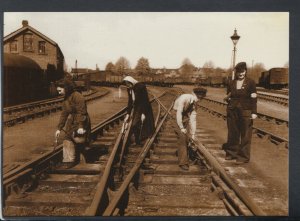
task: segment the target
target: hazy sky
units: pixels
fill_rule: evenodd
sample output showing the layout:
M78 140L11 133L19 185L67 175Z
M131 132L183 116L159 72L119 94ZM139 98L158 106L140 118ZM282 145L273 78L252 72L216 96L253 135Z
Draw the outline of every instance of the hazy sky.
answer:
M98 12L94 13L60 12L46 13L29 12L25 13L4 13L4 36L20 28L22 20L27 20L31 26L58 43L64 55L68 67L74 67L76 58L78 62L78 67L94 69L97 63L100 69L104 69L108 61L116 62L121 55L129 60L131 67L135 67L137 60L142 56L148 59L151 67L157 68L161 67L178 68L186 57L196 66L201 68L206 61L212 61L217 67L228 68L232 61L233 44L230 38L236 28L238 33L241 37L237 45L237 61L246 61L249 66L259 62L263 63L267 69L274 67L282 67L289 59L289 14L285 12L279 13L265 12L229 13L206 12L150 13L141 12L135 13Z

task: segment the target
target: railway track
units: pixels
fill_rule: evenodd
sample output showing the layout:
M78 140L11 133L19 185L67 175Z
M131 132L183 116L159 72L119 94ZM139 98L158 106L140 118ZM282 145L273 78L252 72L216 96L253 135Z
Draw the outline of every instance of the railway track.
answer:
M260 137L269 140L274 143L285 147L288 148L288 121L270 116L265 114L257 113L258 117L254 122L253 131ZM215 115L224 119L226 119L226 108L227 104L226 103L206 98L204 99L203 99L199 106L203 109L209 112L214 115Z
M99 180L107 182L111 180L112 171L118 167L110 165L117 160L116 152L120 152L120 143L122 134L117 135L121 128L120 122L126 113L126 109L124 108L93 128L92 135L94 141L90 147L83 154L85 157L82 163L70 170L61 170L56 168L56 164L61 161L62 153L62 145L56 147L53 151L45 153L42 156L4 174L4 185L6 197L5 206L5 212L9 217L11 209L13 214L28 215L36 216L37 215L59 215L72 216L80 214L84 215L84 210L78 208L88 207L87 201L82 199L82 195L94 196ZM120 165L116 173L120 174L124 165ZM105 190L109 187L105 184L104 186ZM51 207L55 207L55 210L51 211ZM89 198L91 202L94 199ZM107 176L104 180L103 176Z
M287 106L289 105L289 101L288 97L282 96L281 94L277 95L263 92L257 92L259 100L260 99L262 99L268 101L277 103L282 105Z
M45 100L34 102L18 105L6 108L3 109L3 125L6 126L13 126L19 123L23 123L29 120L33 119L37 117L41 117L52 113L58 111L62 109L62 104L63 100L62 96L57 98L47 99ZM94 90L90 93L88 93L84 95L87 101L89 101L94 100L103 96L107 94L109 91L103 93L96 90Z
M5 217L16 216L96 216L166 215L266 215L256 204L232 179L222 167L200 142L193 140L193 147L195 155L195 161L188 172L180 171L177 162L176 150L177 136L174 130L176 123L171 109L177 93L164 93L158 98L152 99L152 105L156 118L156 130L152 137L148 139L142 147L131 144L127 148L128 132L120 134L121 122L126 112L125 108L94 127L92 131L92 137L93 143L81 154L81 163L73 168L65 170L56 167L62 156L62 145L58 146L52 151L44 154L38 158L6 173L3 177L3 189L5 194L4 211ZM203 136L206 131L200 131L199 136ZM215 191L210 193L210 189Z
M276 90L272 89L268 89L257 87L257 91L272 93L284 95L288 95L287 96L289 95L289 90L287 89Z

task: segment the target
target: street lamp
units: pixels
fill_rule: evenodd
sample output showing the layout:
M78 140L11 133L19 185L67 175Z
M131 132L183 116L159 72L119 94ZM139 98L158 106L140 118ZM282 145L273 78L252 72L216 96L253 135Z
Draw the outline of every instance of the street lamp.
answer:
M235 61L236 49L236 45L238 41L240 38L241 37L237 34L237 30L235 28L234 33L231 37L230 37L232 41L234 46L233 53L233 70L235 66ZM232 73L232 81L234 78L234 70Z

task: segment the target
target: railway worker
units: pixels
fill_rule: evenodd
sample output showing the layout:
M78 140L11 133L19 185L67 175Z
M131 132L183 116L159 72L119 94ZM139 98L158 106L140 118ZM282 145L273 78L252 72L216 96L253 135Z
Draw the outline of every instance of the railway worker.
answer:
M155 129L154 126L154 120L152 108L149 99L147 90L145 84L139 82L130 76L126 76L123 80L123 82L127 88L128 96L128 105L127 114L125 117L124 122L129 122L129 117L132 110L133 110L132 121L130 136L134 135L136 145L141 145L141 142L152 135Z
M79 154L79 149L89 142L89 137L91 130L91 125L89 116L87 110L85 99L82 94L75 90L75 84L71 77L65 77L62 85L57 87L58 92L60 95L64 95L63 108L57 128L58 128L55 134L56 140L60 135L62 129L65 132L63 140L63 160L61 168L66 169L71 168L77 164L79 160Z
M178 97L175 102L173 108L176 112L176 120L178 127L176 127L175 132L179 138L178 143L178 151L177 149L179 167L183 170L189 170L189 164L188 149L189 137L195 140L196 124L196 118L197 102L202 98L206 96L207 89L202 88L195 88L192 94L183 94Z
M247 71L247 67L245 62L241 62L236 65L234 70L235 74L235 79L229 83L227 90L227 95L226 99L228 103L227 108L227 120L228 134L227 143L223 147L226 153L225 160L231 160L236 159L236 164L241 164L249 162L250 158L250 152L252 133L252 129L253 121L257 116L257 102L256 85L254 81L246 76Z

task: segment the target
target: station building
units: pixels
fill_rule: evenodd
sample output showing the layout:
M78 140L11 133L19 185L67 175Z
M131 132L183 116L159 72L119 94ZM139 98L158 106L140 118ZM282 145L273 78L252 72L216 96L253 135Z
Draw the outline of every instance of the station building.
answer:
M27 20L22 20L22 27L4 37L4 53L19 55L27 57L31 59L37 63L43 71L45 80L49 82L58 80L63 77L64 69L64 56L58 44L37 30L30 26Z

